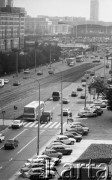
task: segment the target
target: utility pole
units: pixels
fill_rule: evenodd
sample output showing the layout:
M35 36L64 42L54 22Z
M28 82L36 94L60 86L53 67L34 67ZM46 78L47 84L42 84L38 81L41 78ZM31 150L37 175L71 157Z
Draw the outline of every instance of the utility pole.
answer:
M37 136L37 155L39 155L40 141L40 83L37 79L39 87L39 105L38 118L38 123Z
M62 71L61 74L61 133L59 134L63 134L63 94L62 89L63 91L62 86Z

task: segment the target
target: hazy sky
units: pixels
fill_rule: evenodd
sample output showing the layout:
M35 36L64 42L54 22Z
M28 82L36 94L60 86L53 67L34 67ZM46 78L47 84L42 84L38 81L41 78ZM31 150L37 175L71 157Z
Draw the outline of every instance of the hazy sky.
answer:
M35 17L38 15L58 16L67 16L82 17L86 17L86 19L89 19L90 15L90 0L13 0L14 2L14 6L20 7L24 7L26 10L28 15L33 16L31 17ZM99 19L105 21L111 21L112 23L112 0L99 0L99 4L100 8L99 13Z

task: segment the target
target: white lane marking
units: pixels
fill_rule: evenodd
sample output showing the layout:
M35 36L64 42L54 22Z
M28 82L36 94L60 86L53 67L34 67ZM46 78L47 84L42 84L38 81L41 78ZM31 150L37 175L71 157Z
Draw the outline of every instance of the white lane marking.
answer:
M26 123L27 125L27 122L23 122L23 127Z
M60 127L60 123L59 123L53 128L57 128Z
M40 128L44 127L46 124L42 124L41 126L40 124Z
M51 128L57 124L59 122L53 122L55 123L48 128Z
M16 153L19 154L21 152L30 144L38 137L36 136L30 141L19 151ZM46 130L44 130L40 132L40 136L44 131Z
M52 124L52 122L50 122L43 128L46 128Z
M13 139L15 139L23 133L25 133L23 132L29 129L24 129L24 130L14 137Z
M38 124L34 126L35 128L38 127Z
M31 124L33 123L31 122L27 123L24 127L26 127L30 125Z
M35 122L33 123L28 127L32 127L37 124L37 122Z

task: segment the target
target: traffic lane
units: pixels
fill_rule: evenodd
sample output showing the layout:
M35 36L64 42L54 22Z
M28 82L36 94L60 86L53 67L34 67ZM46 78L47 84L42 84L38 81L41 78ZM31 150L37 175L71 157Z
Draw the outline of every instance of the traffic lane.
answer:
M21 143L22 146L20 148L20 146L13 151L15 151L15 155L14 153L13 155L10 159L10 161L6 161L3 167L0 171L0 176L2 179L6 179L6 180L18 171L24 164L28 158L33 156L37 151L37 130L33 130L33 134L35 135L32 136L30 135L31 129L29 129L29 135L28 137L28 133L27 135L24 135L20 138L22 138ZM40 135L45 131L43 130L41 130L40 133ZM9 149L6 153L6 157L7 155L10 150ZM29 141L29 136L30 136L31 139ZM4 161L6 160L4 159L3 159ZM7 174L4 173L7 172Z

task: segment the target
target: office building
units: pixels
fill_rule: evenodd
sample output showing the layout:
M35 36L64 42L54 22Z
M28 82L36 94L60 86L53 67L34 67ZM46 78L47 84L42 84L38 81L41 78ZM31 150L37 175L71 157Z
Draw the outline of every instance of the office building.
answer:
M99 0L91 0L90 5L90 20L92 21L96 21L96 23L99 19Z

